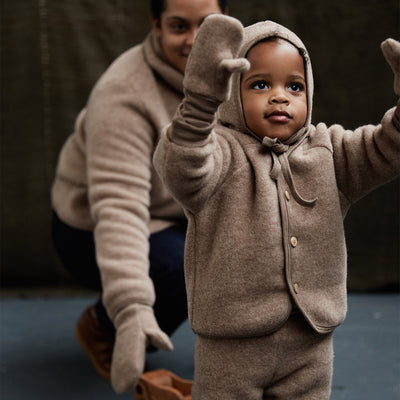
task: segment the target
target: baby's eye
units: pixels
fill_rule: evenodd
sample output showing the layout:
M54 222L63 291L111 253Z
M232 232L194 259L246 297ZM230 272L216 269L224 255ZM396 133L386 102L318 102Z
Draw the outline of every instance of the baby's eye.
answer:
M255 82L252 86L253 89L262 90L266 89L268 86L266 81L259 81Z
M299 92L304 90L304 85L300 83L291 83L288 87L289 90L292 91Z

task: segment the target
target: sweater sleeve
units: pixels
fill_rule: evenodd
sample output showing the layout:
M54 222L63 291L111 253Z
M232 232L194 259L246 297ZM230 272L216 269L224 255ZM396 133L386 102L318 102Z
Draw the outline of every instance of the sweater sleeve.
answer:
M196 213L213 193L221 179L228 162L226 157L228 152L224 151L213 129L215 113L219 103L211 101L202 96L187 93L178 109L171 124L164 130L155 152L153 161L155 168L166 186L175 199L189 212Z
M370 125L363 126L358 128L354 131L344 130L340 125L334 125L328 129L333 148L336 177L339 190L346 198L350 204L354 203L375 188L388 182L400 174L400 132L396 127L392 120L395 108L386 112L380 124L376 126Z
M120 310L133 303L152 306L155 298L153 285L148 273L149 267L148 254L149 250L148 237L149 208L151 183L151 162L154 145L153 128L147 118L139 100L129 92L132 88L124 87L120 84L111 83L104 86L93 95L89 103L85 125L87 152L87 167L90 208L95 225L94 229L97 261L100 269L103 287L103 301L112 320Z

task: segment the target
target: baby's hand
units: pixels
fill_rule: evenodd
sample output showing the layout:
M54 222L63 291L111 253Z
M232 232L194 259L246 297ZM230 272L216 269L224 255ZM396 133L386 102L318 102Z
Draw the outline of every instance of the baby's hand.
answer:
M400 96L400 42L390 38L381 43L381 48L384 55L386 59L393 71L394 75L394 91L396 95Z
M183 84L185 89L189 92L207 97L211 100L224 101L229 97L230 87L230 79L233 72L243 72L249 68L249 62L244 58L236 58L243 41L243 26L237 19L224 15L218 14L214 14L207 17L201 26L197 35L187 63Z

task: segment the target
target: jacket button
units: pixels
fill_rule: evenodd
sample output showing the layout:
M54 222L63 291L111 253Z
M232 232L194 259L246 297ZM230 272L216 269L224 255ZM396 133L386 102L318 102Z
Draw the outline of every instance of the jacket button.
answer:
M287 201L291 200L290 199L290 195L288 191L286 190L284 193L285 196Z
M296 237L294 236L292 236L290 240L292 247L296 247L298 243L298 241Z
M299 286L296 282L294 285L294 290L297 295L299 292Z

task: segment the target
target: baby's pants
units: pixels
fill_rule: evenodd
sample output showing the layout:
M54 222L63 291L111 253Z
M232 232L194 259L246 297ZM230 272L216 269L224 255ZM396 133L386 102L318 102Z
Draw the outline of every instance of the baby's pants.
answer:
M194 383L192 391L193 400L326 400L330 397L333 368L333 356L332 333L323 335L314 332L299 313L289 318L284 326L277 331L265 337L238 339L213 339L197 336L195 350L195 370Z

